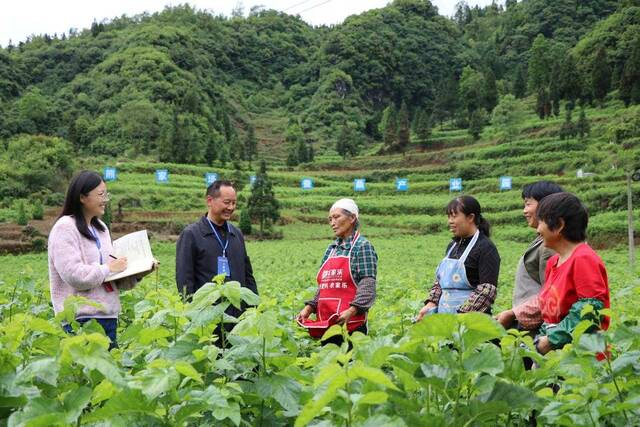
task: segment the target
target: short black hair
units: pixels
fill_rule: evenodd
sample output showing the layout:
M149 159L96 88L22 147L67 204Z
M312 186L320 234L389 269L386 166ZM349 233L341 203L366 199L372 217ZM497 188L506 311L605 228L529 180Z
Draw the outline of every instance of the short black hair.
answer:
M550 181L543 181L545 180L529 184L528 184L523 187L522 194L522 199L531 198L539 202L544 198L549 195L563 192L562 187L555 183Z
M102 176L94 171L82 170L72 178L68 186L62 210L58 218L69 215L73 217L77 228L81 235L88 239L93 240L94 238L89 230L83 212L83 206L80 199L81 196L86 196L103 182ZM105 231L105 228L96 216L91 219L91 225L95 228L101 231Z
M544 198L538 206L536 215L539 220L545 223L550 230L556 230L564 223L564 227L561 231L561 235L567 240L575 243L582 242L586 239L586 232L588 224L588 211L578 197L573 194L565 192L552 194Z
M232 187L235 191L235 187L234 185L231 181L225 180L216 180L211 184L207 187L206 194L206 196L211 196L209 197L215 198L219 196L221 187L225 186Z

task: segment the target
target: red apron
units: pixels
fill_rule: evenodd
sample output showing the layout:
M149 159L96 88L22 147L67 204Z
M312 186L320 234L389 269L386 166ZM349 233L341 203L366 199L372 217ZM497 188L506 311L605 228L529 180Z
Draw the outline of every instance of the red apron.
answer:
M300 324L307 329L312 337L320 339L329 327L335 324L341 313L349 308L356 295L357 287L351 273L350 258L351 252L361 234L357 231L353 238L350 252L345 256L335 256L335 248L321 267L317 275L317 281L319 288L319 297L316 312L316 320L307 319ZM367 314L354 314L347 323L347 331L352 332L367 322Z

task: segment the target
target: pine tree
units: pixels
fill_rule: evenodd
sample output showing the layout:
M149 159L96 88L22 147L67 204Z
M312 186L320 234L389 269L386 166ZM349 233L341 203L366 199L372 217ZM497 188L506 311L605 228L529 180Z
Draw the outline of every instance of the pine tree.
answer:
M581 140L590 134L590 125L586 115L585 109L581 108L579 119L576 125L576 130L575 128L576 133Z
M308 147L303 137L299 139L296 149L296 153L298 158L299 163L306 163L310 161L309 156L309 152Z
M606 48L602 47L598 49L598 50L594 59L592 67L592 74L593 94L595 99L601 104L602 104L610 88L611 78L611 68L608 63Z
M238 193L242 191L245 186L245 184L247 177L242 171L242 164L238 161L233 161L233 170L232 174L231 179L234 185L234 187Z
M298 165L299 163L298 154L297 150L295 146L289 146L289 149L286 161L286 165L290 167L294 167Z
M398 115L398 133L397 142L398 150L404 153L410 142L410 125L409 114L407 106L403 99Z
M633 103L635 104L640 103L640 37L636 37L630 54L624 65L620 82L620 97L624 102L626 106L628 106Z
M513 93L516 98L522 98L526 96L527 84L526 71L525 67L522 65L517 68L516 76L514 84Z
M251 217L248 209L243 209L240 214L240 218L239 227L243 234L248 235L250 235L252 231Z
M569 101L567 108L573 109L575 102L580 96L582 89L582 84L580 75L578 71L575 59L572 53L568 52L563 61L560 67L559 80L560 96Z
M468 132L472 136L475 141L479 139L483 129L486 116L486 114L483 109L477 109L471 114L469 124Z
M285 141L288 147L288 154L286 162L287 165L292 167L309 161L308 150L304 139L304 135L300 126L294 119L290 118L288 126L285 132Z
M44 209L42 201L38 199L37 198L34 202L32 212L32 219L37 220L42 220L44 215Z
M494 109L497 104L498 100L498 92L496 84L496 80L495 75L491 69L489 69L484 73L485 79L484 102L484 106L485 110L490 112Z
M390 104L383 112L381 120L379 126L379 131L383 136L383 143L386 150L389 150L394 145L396 141L398 125L397 114L394 104Z
M159 150L159 160L164 162L175 161L175 152L181 148L175 145L180 143L179 138L179 127L178 112L174 108L172 121L171 125L166 125L163 129Z
M16 222L19 225L27 225L28 223L28 217L26 211L25 204L23 200L18 201L17 211L17 215Z
M253 159L257 153L257 140L255 134L255 130L253 125L249 125L245 139L243 149L244 147L244 160L248 160L249 168L251 168L251 163Z
M260 234L264 235L265 229L270 229L273 223L279 219L279 205L272 188L272 184L267 174L267 168L265 160L261 160L259 173L256 176L256 181L252 187L251 192L247 205L251 218L258 219L260 226Z
M539 117L543 119L550 116L552 108L551 102L548 91L544 87L538 88L538 93L536 101L536 111Z
M530 50L530 56L528 66L528 86L531 91L538 91L542 88L546 88L549 82L549 51L550 49L549 42L542 34L538 34L533 43Z
M563 140L575 137L576 135L576 127L572 121L572 109L566 109L565 121L562 125L559 132L559 137Z
M311 142L310 141L307 145L307 156L308 162L313 162L315 157L315 152L313 146Z
M336 144L336 150L340 156L344 159L355 156L359 153L360 143L359 137L356 131L347 123L341 127Z
M439 88L436 89L436 96L433 109L433 120L441 123L455 116L456 113L460 106L459 91L458 82L454 76L450 76Z
M415 115L413 128L417 138L418 144L423 148L427 148L431 134L431 120L430 116L427 111L423 109L419 109Z
M556 60L552 65L549 87L549 96L552 107L551 111L554 116L558 117L560 113L561 88L560 83L560 77L561 67L560 60Z

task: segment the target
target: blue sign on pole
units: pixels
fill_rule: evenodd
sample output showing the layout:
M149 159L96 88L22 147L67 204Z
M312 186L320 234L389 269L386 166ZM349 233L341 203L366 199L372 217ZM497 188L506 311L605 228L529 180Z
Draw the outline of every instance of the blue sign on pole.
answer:
M206 173L205 176L205 181L207 186L208 186L212 184L218 179L218 174L216 173Z
M309 178L303 178L301 181L300 185L303 190L310 190L314 188L314 184L313 179Z
M366 179L362 178L363 179L354 179L354 191L358 192L362 192L366 191Z
M462 191L462 178L450 178L449 183L449 191Z
M256 175L251 175L249 178L249 179L250 186L254 186L253 185L256 181Z
M104 181L115 181L117 178L117 169L113 167L105 167L104 170L103 177Z
M512 188L512 177L508 176L503 176L501 177L500 178L500 190L511 190Z
M399 191L408 191L408 179L403 178L399 178L397 179L396 180L396 190Z
M157 184L158 183L167 183L169 180L169 174L168 170L164 169L158 169L160 170L156 170L155 175Z

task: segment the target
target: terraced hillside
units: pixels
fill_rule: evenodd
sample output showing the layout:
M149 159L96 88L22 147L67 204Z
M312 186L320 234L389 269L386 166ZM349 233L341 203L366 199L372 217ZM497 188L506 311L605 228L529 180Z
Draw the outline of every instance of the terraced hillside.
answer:
M590 236L593 243L610 246L624 241L626 234L626 173L623 165L633 165L632 161L640 152L637 136L616 144L612 133L617 123L627 123L640 113L638 108L625 108L612 102L607 108L588 108L587 112L592 130L589 138L560 140L558 134L562 119L541 121L531 114L520 123L517 137L504 141L495 136L497 130L490 127L484 130L483 138L474 143L461 130L438 130L434 135L431 149L413 150L403 154L381 156L367 155L345 160L330 154L321 156L316 162L294 169L284 167L275 162L271 162L269 173L282 208L282 223L286 238L306 237L298 234L298 226L323 223L328 208L337 197L350 196L356 198L362 210L364 225L382 230L399 229L402 233L421 234L445 231L443 208L454 194L449 192L449 177L463 178L463 193L475 195L480 201L498 237L527 242L532 234L522 224L520 190L524 184L540 179L554 180L566 189L579 195L588 207L591 215ZM240 210L248 195L250 170L240 171L222 167L194 166L123 161L108 163L118 168L118 180L110 184L114 210L122 199L123 215L119 220L157 223L155 228L165 234L174 234L197 213L203 211L204 173L216 172L224 177L244 184L240 196ZM153 172L161 167L170 170L170 183L155 184ZM500 176L512 176L513 191L499 191ZM410 184L407 193L395 190L395 178L407 178ZM366 192L355 193L352 183L355 178L366 178ZM305 177L314 179L315 189L305 191L300 188L300 180ZM634 184L634 197L640 196L640 184ZM100 169L106 164L91 162L90 166ZM586 173L581 179L575 175L580 168ZM261 146L266 157L269 146Z

